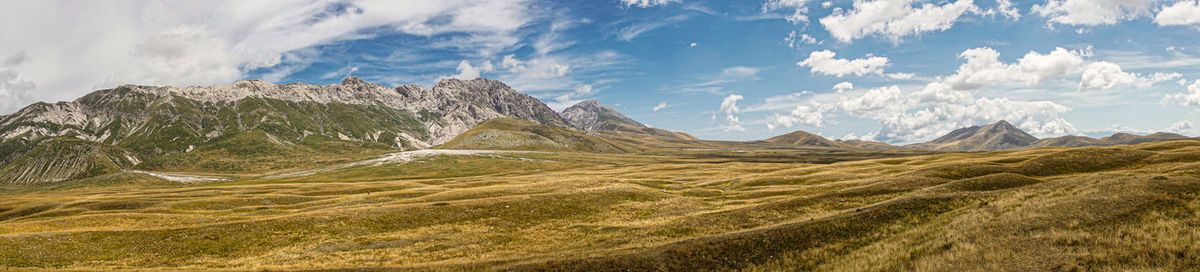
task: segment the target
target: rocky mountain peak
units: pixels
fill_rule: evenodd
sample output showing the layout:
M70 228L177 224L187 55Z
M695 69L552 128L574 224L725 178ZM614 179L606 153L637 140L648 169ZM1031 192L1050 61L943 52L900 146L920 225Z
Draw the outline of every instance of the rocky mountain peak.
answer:
M352 76L348 76L340 83L343 85L351 86L356 85L364 85L368 84L367 82L362 79L358 77Z
M586 100L578 103L564 110L561 114L571 126L578 128L585 131L594 131L599 129L609 122L611 122L639 127L646 127L645 125L630 118L613 109L594 100Z

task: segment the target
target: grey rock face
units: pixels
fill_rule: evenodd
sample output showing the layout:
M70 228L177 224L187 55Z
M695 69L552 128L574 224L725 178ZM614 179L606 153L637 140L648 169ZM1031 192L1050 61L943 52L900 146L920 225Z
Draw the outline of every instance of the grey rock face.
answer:
M594 100L588 100L576 104L564 110L562 113L563 118L572 126L579 129L590 132L601 129L608 122L613 122L630 125L637 127L646 127L645 125L630 118L624 115L612 108L601 104Z

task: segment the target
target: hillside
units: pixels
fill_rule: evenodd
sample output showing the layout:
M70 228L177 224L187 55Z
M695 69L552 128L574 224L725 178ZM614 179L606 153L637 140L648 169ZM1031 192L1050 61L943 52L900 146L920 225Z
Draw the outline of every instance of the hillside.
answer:
M548 126L509 118L497 118L487 121L438 147L442 149L502 150L549 151L612 153L622 153L630 151L602 138L565 128Z
M756 156L715 160L685 156L590 153L495 153L427 156L395 161L380 161L286 180L240 180L200 186L151 182L117 183L111 180L145 178L121 173L76 181L74 187L0 191L0 266L16 271L52 269L109 271L136 268L163 270L277 270L598 271L622 270L715 271L952 271L966 268L993 271L1063 271L1152 270L1187 271L1200 265L1194 238L1200 236L1200 177L1200 139L1111 147L1055 148L979 153L950 153L821 164L758 162Z
M1077 147L1096 146L1111 145L1105 141L1085 136L1067 135L1058 137L1042 139L1035 142L1030 145L1032 147L1046 147L1050 146L1061 147Z
M861 140L840 140L835 140L835 142L844 147L851 148L870 150L905 150L906 148L885 143L881 142Z
M29 150L18 151L14 153L10 162L0 165L0 184L44 184L119 172L140 162L137 156L131 152L121 149L98 143L70 138L48 138L37 141Z
M983 126L975 126L954 130L948 134L928 142L905 146L909 148L940 151L975 151L996 150L1015 149L1027 147L1036 142L1037 138L1019 129L1005 121L1001 120L995 123Z
M1188 139L1190 137L1172 133L1158 132L1148 135L1142 136L1126 133L1117 133L1107 137L1102 138L1099 140L1107 145L1134 144L1161 141L1184 139Z
M826 147L835 148L844 147L844 146L836 142L827 139L818 135L803 131L797 131L777 136L764 140L765 142L774 144L798 147Z
M33 149L32 144L54 137L72 138L91 142L108 149L127 150L148 163L144 168L168 170L188 170L267 171L306 164L362 158L362 155L379 154L381 149L399 150L424 148L443 143L486 120L501 117L508 117L551 126L567 127L566 121L539 100L518 92L499 82L485 79L467 80L445 79L432 88L413 85L388 88L349 76L342 83L321 86L298 83L280 85L254 80L240 81L231 85L204 87L163 87L128 85L93 92L71 102L37 103L0 118L0 166L7 166L17 151ZM228 152L205 149L233 138L240 139L238 145L263 147L263 154L238 154L227 156ZM343 150L328 152L309 152L316 149L293 149L311 139L336 139Z

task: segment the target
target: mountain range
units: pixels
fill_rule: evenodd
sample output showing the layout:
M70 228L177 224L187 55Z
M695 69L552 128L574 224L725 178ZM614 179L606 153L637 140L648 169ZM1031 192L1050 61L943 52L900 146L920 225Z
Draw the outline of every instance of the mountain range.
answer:
M229 85L200 87L165 87L130 85L96 91L70 102L37 103L0 118L0 183L47 183L132 169L240 173L266 173L332 162L340 162L402 150L431 148L528 150L626 153L670 149L728 146L698 139L688 134L649 127L595 101L583 101L558 113L537 99L514 90L502 82L482 78L471 80L443 79L430 89L416 84L390 88L350 76L338 84L314 85L299 83L273 84L257 80L243 80ZM889 150L980 151L1055 146L1073 147L1124 144L1187 138L1178 134L1160 133L1143 136L1121 133L1099 139L1078 136L1038 139L1002 120L993 124L959 129L930 142L901 146L862 140L830 140L802 130L747 144L794 148Z

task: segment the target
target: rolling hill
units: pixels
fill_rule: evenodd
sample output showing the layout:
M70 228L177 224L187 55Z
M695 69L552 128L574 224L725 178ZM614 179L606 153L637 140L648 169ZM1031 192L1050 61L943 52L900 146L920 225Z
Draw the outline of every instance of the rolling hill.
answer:
M909 148L940 151L977 151L994 150L1017 149L1027 147L1036 142L1037 138L1019 129L1006 121L1002 120L992 124L981 126L975 126L954 130L948 134L928 142L905 146Z
M790 146L819 147L828 147L833 148L846 147L841 144L827 139L818 135L803 131L797 131L777 136L764 140L764 142L781 145Z
M487 121L443 144L437 147L443 149L507 150L540 151L579 152L612 153L625 153L629 150L605 139L566 128L549 126L508 118L496 118Z

